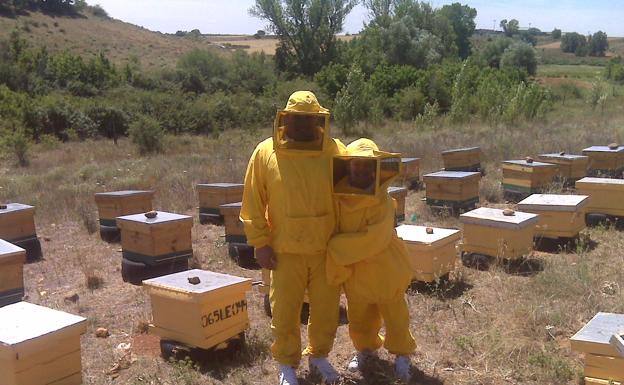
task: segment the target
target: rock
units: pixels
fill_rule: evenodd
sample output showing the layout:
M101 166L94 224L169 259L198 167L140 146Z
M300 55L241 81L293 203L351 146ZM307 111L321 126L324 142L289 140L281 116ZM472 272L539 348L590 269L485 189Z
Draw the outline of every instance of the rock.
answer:
M158 214L157 212L152 210L152 211L147 212L143 215L146 215L144 216L150 219L156 218Z
M95 332L95 336L98 338L105 338L109 337L110 333L109 333L108 329L101 327L99 328L97 328Z
M433 228L429 227L426 228L426 233L429 234L433 234L434 232Z
M515 211L511 209L504 209L503 211L503 215L506 216L513 216L515 215Z
M616 143L612 143L608 145L609 149L614 150L618 148L620 146Z
M7 209L9 207L5 204L0 204L0 209L3 210Z
M79 299L79 295L76 293L74 293L70 295L64 297L64 302L67 303L77 303Z
M534 159L531 157L526 157L525 159L527 164L528 162L529 164L534 162Z
M565 151L561 151L559 154L560 156L564 156L565 155Z
M200 277L195 276L193 277L189 277L188 280L189 283L195 285L199 284L201 282L199 278Z

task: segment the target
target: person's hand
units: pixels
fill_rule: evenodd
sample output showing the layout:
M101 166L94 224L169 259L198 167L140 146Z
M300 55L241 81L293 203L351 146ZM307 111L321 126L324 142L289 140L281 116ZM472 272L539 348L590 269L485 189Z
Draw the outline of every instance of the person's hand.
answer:
M273 250L270 246L265 246L260 248L256 248L255 255L256 260L261 267L265 269L272 270L276 269L277 262Z

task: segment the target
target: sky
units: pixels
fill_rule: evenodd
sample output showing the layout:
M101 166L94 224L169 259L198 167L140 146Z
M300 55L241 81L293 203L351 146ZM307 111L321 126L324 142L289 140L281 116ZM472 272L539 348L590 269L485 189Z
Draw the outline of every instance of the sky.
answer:
M252 0L86 0L91 5L100 4L112 17L156 31L174 33L178 30L186 30L199 29L202 33L219 34L252 34L267 27L265 22L249 15L248 10L256 2ZM585 34L602 30L610 36L624 37L624 0L459 0L430 0L431 4L437 7L457 1L477 9L477 28L491 28L498 25L501 19L518 19L521 27L536 27L544 31L551 31L556 27L569 32L574 31ZM344 32L357 33L368 19L367 11L363 7L359 6L354 9L345 22Z

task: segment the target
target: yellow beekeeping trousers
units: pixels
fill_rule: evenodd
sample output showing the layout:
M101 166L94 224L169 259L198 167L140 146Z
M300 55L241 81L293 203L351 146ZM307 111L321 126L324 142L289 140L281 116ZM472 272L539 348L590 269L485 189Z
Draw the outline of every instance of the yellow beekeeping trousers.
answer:
M408 355L413 353L416 347L415 340L409 329L409 313L405 298L402 295L400 299L389 303L377 304L354 301L348 298L349 334L357 351L375 351L383 345L391 354L400 355ZM379 332L382 326L382 321L385 326L385 337L380 336Z
M310 309L310 316L308 326L308 346L305 352L313 357L326 357L332 348L338 324L339 312L340 287L328 285L326 275L326 254L312 255L277 254L277 268L271 272L271 278L270 299L272 311L272 322L271 327L274 339L271 349L274 358L278 363L298 367L301 356L300 315L306 289L308 294Z

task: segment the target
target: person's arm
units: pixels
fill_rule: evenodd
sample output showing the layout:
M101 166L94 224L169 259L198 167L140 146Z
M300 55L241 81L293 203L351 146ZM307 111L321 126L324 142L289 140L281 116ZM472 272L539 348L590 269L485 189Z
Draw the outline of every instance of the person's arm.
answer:
M384 251L390 243L394 234L394 214L393 205L391 200L387 200L384 204L376 208L372 214L370 219L371 223L367 225L364 231L352 233L339 233L334 235L330 240L328 246L328 250L336 264L344 266L350 265L373 257Z
M267 210L268 198L265 175L266 161L262 153L262 147L258 146L252 155L250 159L246 173L244 184L244 188L240 218L243 223L248 244L258 249L268 246L270 242L270 229L267 217Z

